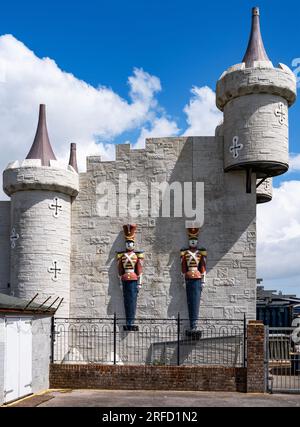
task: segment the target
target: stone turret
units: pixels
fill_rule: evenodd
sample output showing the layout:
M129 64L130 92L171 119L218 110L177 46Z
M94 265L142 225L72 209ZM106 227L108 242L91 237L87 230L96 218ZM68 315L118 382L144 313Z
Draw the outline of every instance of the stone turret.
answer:
M11 197L11 290L14 295L26 299L31 299L36 293L40 293L40 299L50 297L62 297L64 301L59 310L58 314L62 316L69 316L70 286L71 230L71 206L73 198L77 196L79 189L79 176L73 165L66 166L57 161L51 146L47 130L45 105L41 105L37 130L35 138L26 160L22 161L16 161L8 165L3 176L3 185L5 193Z
M255 172L257 179L269 178L285 173L289 167L288 122L288 109L296 100L296 79L293 73L286 65L280 64L275 68L268 57L261 37L259 9L253 7L252 16L252 27L248 47L242 62L231 67L223 73L217 84L217 91L216 102L219 109L224 112L224 122L222 130L224 137L224 172L243 170L247 171L247 192L251 192L251 175Z
M257 200L257 204L261 204L266 203L271 201L273 197L273 182L272 178L267 178L269 179L261 180L257 180L257 187L256 192Z

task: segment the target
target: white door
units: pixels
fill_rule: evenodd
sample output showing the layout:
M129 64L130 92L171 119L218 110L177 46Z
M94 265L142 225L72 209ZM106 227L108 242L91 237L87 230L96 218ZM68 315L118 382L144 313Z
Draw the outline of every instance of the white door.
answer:
M30 319L20 319L19 338L20 348L19 371L19 397L21 397L30 394L32 391L32 329L31 327L32 323Z
M5 370L4 374L5 378L5 385L4 389L5 397L5 403L17 399L19 396L19 373L18 375L19 367L19 340L18 323L18 319L6 318L6 341L5 348L6 352L5 357Z
M7 403L29 394L32 392L32 388L31 384L32 380L32 342L31 319L27 318L17 318L7 317L6 320L5 371L5 402Z

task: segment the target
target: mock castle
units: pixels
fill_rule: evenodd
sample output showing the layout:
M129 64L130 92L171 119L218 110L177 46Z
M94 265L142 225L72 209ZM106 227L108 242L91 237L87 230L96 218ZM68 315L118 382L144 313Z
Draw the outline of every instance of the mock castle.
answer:
M0 292L31 300L38 292L40 301L47 301L46 306L55 305L58 297L64 299L57 313L58 317L105 317L116 312L118 316L124 316L122 292L119 283L115 253L124 249L122 227L130 221L126 213L126 206L119 207L119 214L112 217L102 215L99 211L102 183L115 183L119 195L119 176L127 174L128 184L138 182L141 188L150 188L152 184L197 182L204 183L204 220L198 242L207 249L207 278L201 301L200 318L239 318L246 314L248 319L256 319L256 205L272 199L272 177L285 173L289 166L288 133L288 109L296 100L296 79L291 70L281 63L276 68L267 56L261 37L259 22L259 10L254 7L249 45L242 62L224 72L217 83L216 104L224 114L224 121L217 129L214 137L197 136L147 139L145 149L132 150L129 145L116 145L116 160L107 162L98 157L87 157L87 172L78 173L76 161L76 147L72 143L69 166L57 161L50 143L46 126L45 105L41 105L37 133L26 160L10 162L3 174L3 190L12 199L0 203ZM182 317L188 317L184 287L180 267L180 249L187 246L186 217L174 216L169 217L145 215L133 219L137 223L136 248L144 250L143 285L138 297L137 316L158 318L175 317L179 311Z

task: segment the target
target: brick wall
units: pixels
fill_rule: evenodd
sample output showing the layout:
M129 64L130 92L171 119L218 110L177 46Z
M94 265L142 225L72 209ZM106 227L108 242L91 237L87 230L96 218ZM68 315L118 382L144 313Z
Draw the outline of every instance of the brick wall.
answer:
M247 328L247 393L262 393L266 391L265 374L265 328L262 322L258 321L250 321Z
M246 368L209 367L174 367L166 366L162 367L132 366L114 366L92 365L60 365L52 364L50 367L50 388L97 389L154 390L221 391L235 391L246 392Z

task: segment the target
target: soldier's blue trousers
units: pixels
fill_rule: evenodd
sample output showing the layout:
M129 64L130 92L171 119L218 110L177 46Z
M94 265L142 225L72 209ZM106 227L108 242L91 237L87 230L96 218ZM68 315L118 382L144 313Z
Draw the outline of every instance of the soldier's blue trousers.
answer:
M138 290L138 284L137 280L133 280L131 281L122 281L123 287L123 291L124 303L126 319L126 325L131 327L134 323L136 313L136 309Z
M189 279L191 280L186 280L186 289L188 309L189 314L190 326L191 330L196 330L197 324L197 320L199 316L200 301L201 297L202 289L201 279Z

